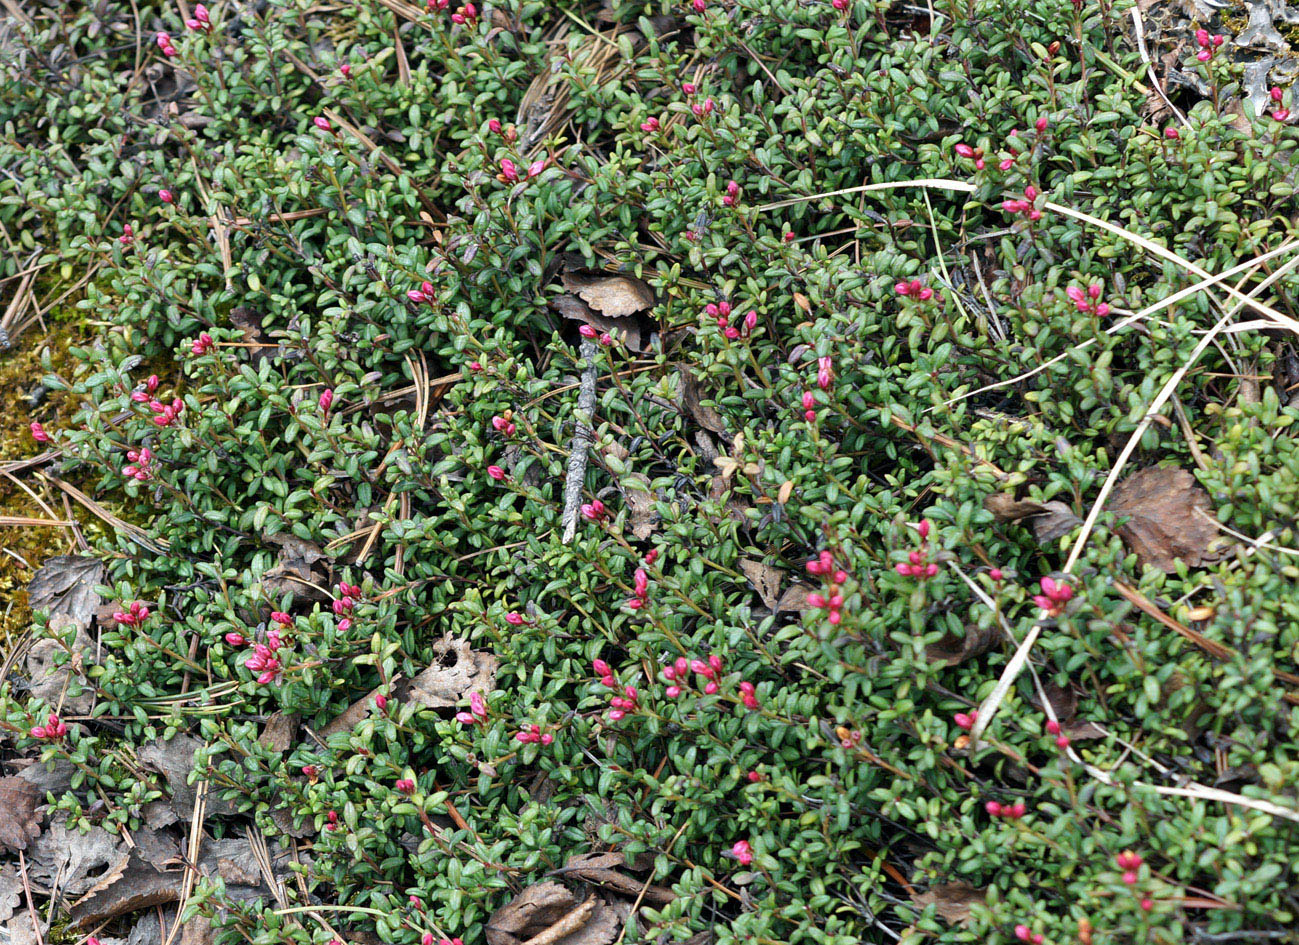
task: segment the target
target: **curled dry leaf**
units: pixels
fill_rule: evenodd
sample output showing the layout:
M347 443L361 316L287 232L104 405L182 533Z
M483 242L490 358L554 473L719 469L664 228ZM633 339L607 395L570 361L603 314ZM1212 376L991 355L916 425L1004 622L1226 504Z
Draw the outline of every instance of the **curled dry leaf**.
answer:
M488 945L610 945L617 937L624 922L630 920L630 913L625 907L621 909L597 895L580 902L573 893L561 884L553 882L542 882L526 889L489 918L486 927Z
M312 566L326 557L324 551L316 544L289 534L278 534L267 538L268 542L280 546L277 564L263 574L262 582L266 592L274 598L292 592L298 599L315 600L325 600L329 595L319 587L328 581L328 577Z
M1137 556L1139 566L1148 565L1169 572L1175 570L1177 559L1192 567L1199 566L1207 559L1211 545L1218 536L1210 509L1210 497L1196 482L1193 475L1185 470L1165 467L1150 467L1138 471L1117 483L1105 508L1121 520L1116 530L1129 550Z
M587 324L600 332L606 332L619 339L631 351L643 353L649 350L648 339L652 329L645 318L635 316L615 318L595 311L576 295L566 294L553 298L549 303L552 308L565 318Z
M679 370L680 395L679 400L681 408L698 424L711 432L722 434L726 433L726 424L720 414L712 407L701 403L704 395L699 381L689 369L683 366Z
M969 925L972 907L977 904L981 905L985 903L985 893L966 883L958 882L934 886L924 893L913 894L912 898L915 905L922 910L933 904L938 915L949 924Z
M40 835L40 818L35 811L43 799L41 792L29 782L16 776L0 778L0 847L15 853L26 849L29 843Z
M936 662L942 662L949 666L960 664L995 647L999 641L999 631L997 626L991 624L987 626L967 625L965 635L958 637L952 633L925 648L927 658Z
M169 741L155 739L141 746L137 754L142 764L162 775L171 793L172 805L182 822L188 822L193 814L197 798L197 786L189 783L189 777L194 769L196 753L204 746L199 739L179 733ZM215 791L209 790L205 799L205 811L208 816L232 816L237 812L233 804L220 798Z
M47 559L34 575L28 587L29 604L33 611L47 611L51 615L66 615L83 626L87 626L94 615L101 599L95 589L102 578L103 566L99 559L85 556L57 556Z
M1029 500L1018 500L1004 493L992 493L985 497L984 506L998 522L1024 523L1031 528L1037 541L1045 543L1054 541L1072 531L1082 521L1065 503L1058 501L1039 503Z
M624 854L620 852L593 853L571 856L564 867L554 873L568 876L651 903L660 904L672 901L677 897L670 889L645 882L627 875L618 869L626 864Z
M473 650L467 641L447 635L433 645L434 659L431 665L412 679L399 679L394 682L388 696L399 701L410 699L429 709L447 709L460 705L474 690L486 694L493 690L498 663L493 655ZM356 702L321 730L321 735L326 737L340 731L347 731L373 710L374 698L381 692L377 688Z
M759 560L743 558L740 562L740 570L754 587L765 606L770 610L778 609L781 599L781 586L785 576L784 572Z
M98 882L103 875L122 873L129 857L128 847L118 836L98 827L93 827L87 832L68 828L65 813L53 818L44 833L31 844L29 861L32 879L49 888L57 879L60 888L69 897L82 895Z
M281 710L277 710L268 718L258 739L260 744L272 751L284 753L294 743L300 720L297 714L286 713Z
M576 270L561 273L561 282L567 291L575 294L588 306L595 311L610 318L622 318L652 308L655 303L654 291L643 281L631 275Z
M44 701L65 714L86 715L93 706L95 697L87 682L82 679L83 669L93 653L94 645L82 623L69 616L60 614L51 617L49 627L60 639L49 637L39 640L30 647L25 658L31 695ZM71 656L62 641L70 626L75 626Z

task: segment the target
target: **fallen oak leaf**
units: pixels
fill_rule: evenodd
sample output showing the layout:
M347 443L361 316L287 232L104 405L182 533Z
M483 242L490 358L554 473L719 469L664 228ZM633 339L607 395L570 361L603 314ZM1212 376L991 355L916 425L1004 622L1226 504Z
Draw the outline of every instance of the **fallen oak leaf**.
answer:
M605 887L632 897L636 897L652 903L665 903L673 901L677 896L671 890L635 879L619 871L616 867L624 865L623 853L581 853L568 859L563 868L553 871L551 875L570 875L590 884Z
M548 881L530 886L493 914L486 923L485 932L489 945L515 945L550 927L572 911L577 902L573 893L560 883Z
M933 905L937 914L949 924L957 924L968 926L972 916L972 906L985 904L986 900L984 892L962 881L933 886L927 892L912 895L912 901L919 908L923 910Z
M679 401L682 408L697 424L714 433L722 434L726 433L726 423L715 409L702 403L702 389L699 381L687 367L679 366L679 375L680 392Z
M958 665L995 647L999 641L999 631L996 625L990 624L985 626L967 625L965 635L958 637L954 634L948 634L942 639L926 646L926 657L932 661L944 663L948 666Z
M561 282L567 291L575 294L592 309L610 318L622 318L654 307L655 299L652 289L643 281L631 275L584 271L568 271L561 274Z
M1192 568L1198 566L1208 559L1210 545L1219 535L1212 521L1209 496L1188 471L1169 467L1149 467L1138 471L1117 483L1105 508L1121 520L1116 530L1130 552L1136 555L1139 566L1149 565L1170 573L1176 569L1176 561L1181 560Z
M1032 530L1036 539L1042 543L1051 542L1069 533L1082 522L1069 506L1059 500L1040 503L1029 500L1018 500L1004 493L991 493L984 498L984 507L993 514L996 521L1015 523L1025 522Z
M95 589L103 576L103 564L98 558L84 556L55 556L46 560L35 573L28 586L29 605L32 611L46 611L51 615L61 614L72 618L84 627L88 625L101 601Z
M739 563L740 570L754 587L765 606L774 612L778 607L781 599L781 586L785 576L784 572L759 560L751 559L742 559Z

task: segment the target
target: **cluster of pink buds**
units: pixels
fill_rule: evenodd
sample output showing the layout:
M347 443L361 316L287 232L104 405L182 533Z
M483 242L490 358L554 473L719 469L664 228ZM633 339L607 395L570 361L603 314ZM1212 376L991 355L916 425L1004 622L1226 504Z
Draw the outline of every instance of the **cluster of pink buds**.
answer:
M1093 283L1085 290L1076 286L1069 286L1066 290L1066 294L1074 303L1079 312L1092 312L1099 317L1105 317L1111 312L1108 303L1098 302L1104 287L1099 283Z
M429 11L445 11L449 6L449 0L427 0L426 6Z
M118 623L124 626L139 626L150 616L151 612L149 607L141 601L134 601L123 611L114 612L113 619Z
M985 805L985 810L990 816L1013 820L1023 819L1027 812L1027 805L1022 801L1017 801L1012 804L1002 804L996 801L988 801Z
M302 766L301 770L302 774L308 779L309 783L315 784L318 781L320 772L316 765L309 764Z
M195 6L193 18L186 20L186 25L190 30L199 31L210 32L212 28L209 13L205 5L200 3Z
M272 683L282 671L282 666L280 661L275 655L282 643L279 632L269 631L266 636L266 643L254 643L253 652L244 660L244 666L252 672L258 674L256 681L262 685Z
M151 419L156 426L163 427L168 427L177 419L184 409L184 403L178 398L174 398L169 405L156 400L150 401L148 405L151 411L155 414Z
M470 694L470 711L466 712L462 711L456 714L455 720L463 724L470 725L485 722L488 716L488 709L484 697L477 691Z
M751 864L754 857L750 843L747 841L741 840L734 843L728 854L742 865L746 866Z
M658 132L661 126L660 120L656 117L651 117L640 124L640 130L645 133L650 134Z
M435 936L430 932L424 932L421 938L421 945L463 945L463 941L459 938L450 939L444 938L435 941Z
M1073 596L1073 589L1069 584L1063 581L1057 582L1049 577L1041 577L1039 584L1041 593L1034 595L1033 600L1042 610L1045 617L1057 617L1063 613L1065 606Z
M649 576L644 567L639 567L634 571L633 586L633 596L627 600L626 605L629 609L638 610L647 602L649 594Z
M533 724L516 733L516 740L525 743L537 743L547 746L553 743L554 737L550 732L543 733L539 725Z
M273 611L270 615L270 620L275 623L283 627L288 627L292 625L293 619L288 613L279 611Z
M1131 850L1126 850L1115 856L1116 864L1122 872L1122 881L1127 885L1131 886L1137 884L1139 877L1137 871L1144 861L1141 855Z
M624 718L627 713L636 711L638 707L639 693L635 686L628 684L623 687L623 695L611 697L610 702L612 708L609 714L610 721L617 722Z
M1025 215L1031 221L1038 221L1042 215L1042 211L1035 206L1040 193L1034 185L1029 185L1025 188L1023 199L1003 199L1002 204L1002 209L1007 212Z
M819 576L827 581L827 594L813 593L808 595L807 602L812 608L824 608L828 610L828 620L833 625L840 624L842 617L841 611L844 601L840 586L848 580L849 574L835 565L832 553L827 550L822 550L817 557L806 562L805 567L809 574Z
M927 301L934 297L933 289L923 285L918 279L910 281L900 281L894 285L895 293L900 296L913 298L919 301Z
M547 164L546 159L539 159L528 166L525 174L521 175L516 164L511 160L507 158L501 160L499 164L500 168L497 179L503 183L513 183L534 178L544 170Z
M590 503L585 503L580 506L580 513L586 520L597 523L603 521L607 515L607 510L605 504L597 498L592 500Z
M928 561L929 551L927 541L931 526L927 519L921 521L917 526L917 532L921 540L920 547L908 553L908 561L895 565L895 571L904 576L913 577L922 580L935 576L939 569L936 563Z
M842 12L848 8L850 0L832 0L832 7L837 11Z
M698 659L688 660L684 657L678 657L673 664L663 667L662 676L671 683L664 692L670 698L676 698L682 692L680 684L688 681L688 674L692 671L706 680L702 691L707 695L715 694L719 688L717 679L723 665L721 657L716 654L711 654L706 661Z
M968 713L957 713L953 716L953 720L957 727L965 731L971 731L978 719L978 714L977 710L972 710Z
M436 290L432 283L426 281L421 283L418 289L409 289L406 294L408 299L412 302L418 304L433 304L436 296Z
M331 809L326 813L326 823L323 828L328 831L335 831L338 827L338 816L336 811Z
M123 225L123 233L118 237L118 241L121 245L126 246L132 245L134 240L133 226L128 223Z
M146 446L136 450L132 449L127 452L128 465L123 468L123 473L126 477L142 482L152 479L154 473L152 466L153 454Z
M318 401L318 406L321 412L327 414L331 407L334 400L334 393L332 388L325 388L319 396Z
M697 117L702 118L712 114L715 109L715 102L711 97L707 97L701 102L694 102L691 106L692 113ZM698 91L698 86L692 82L686 82L682 84L682 92L688 96L694 96Z
M1050 735L1055 736L1055 742L1058 748L1063 749L1068 748L1070 741L1069 737L1063 734L1060 723L1054 719L1049 719L1045 724L1045 729Z
M68 731L65 723L61 721L58 715L54 713L50 713L44 726L37 725L32 728L29 733L34 739L55 740L64 737Z
M1044 937L1042 933L1032 933L1029 927L1023 924L1015 925L1014 934L1019 941L1032 943L1030 945L1041 945L1044 941Z
M168 33L160 31L156 35L155 40L162 53L169 58L175 56L177 52Z
M724 300L717 303L710 303L705 306L705 314L715 319L717 326L722 329L724 336L730 340L735 340L743 336L748 336L757 324L758 318L756 310L751 310L744 315L740 326L732 325L729 320L732 310L731 304Z
M50 436L39 422L33 421L30 424L30 430L32 438L38 443L47 443L52 441Z
M160 383L159 377L155 374L149 376L144 385L143 389L138 389L132 392L131 396L131 400L138 403L143 403L151 400L151 395L155 393Z
M1283 91L1278 87L1275 86L1270 89L1270 98L1272 102L1278 106L1272 113L1273 119L1279 122L1286 122L1290 116L1290 110L1283 105Z
M732 180L727 183L725 195L723 197L723 204L726 206L734 206L738 199L741 189L739 185L736 181Z
M512 411L507 409L503 415L497 415L492 417L491 422L493 429L507 437L513 435L516 431L516 425L512 420Z
M195 355L203 355L213 350L215 343L211 335L206 332L202 332L191 344L191 352Z
M467 25L472 26L477 22L478 12L474 4L467 3L457 9L451 16L452 22L459 25Z
M584 338L594 340L598 339L599 343L603 346L611 346L614 342L613 337L607 332L599 332L595 327L584 323L579 328L579 334Z
M394 781L394 789L401 793L409 796L415 792L416 785L414 780L409 778L404 778Z
M1195 31L1195 40L1200 49L1195 58L1201 62L1206 62L1212 59L1217 48L1223 44L1225 38L1220 34L1211 35L1206 29L1201 28Z
M337 586L338 597L333 600L332 608L335 615L344 618L339 621L337 629L341 632L347 632L352 626L351 616L356 600L361 597L362 592L360 586L340 581Z

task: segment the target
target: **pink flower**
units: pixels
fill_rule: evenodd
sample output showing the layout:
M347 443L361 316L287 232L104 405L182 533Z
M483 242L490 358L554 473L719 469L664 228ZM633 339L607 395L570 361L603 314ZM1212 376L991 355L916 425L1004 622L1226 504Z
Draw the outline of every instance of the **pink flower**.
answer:
M404 778L397 780L394 784L394 789L403 794L409 795L414 793L415 789L415 784L414 779Z
M596 522L602 521L606 516L607 512L606 507L602 501L594 498L591 502L581 505L580 510L583 517L589 521Z
M276 611L270 614L270 619L275 622L283 626L288 626L292 624L292 618L288 613Z
M746 866L752 863L753 859L753 854L751 846L748 841L741 840L733 844L729 854L742 865Z
M198 338L191 343L191 352L196 355L202 355L211 351L214 347L214 341L210 334L203 332Z
M818 365L817 382L819 387L824 390L829 388L831 384L833 376L833 364L831 356L823 356L818 359Z
M1048 119L1045 115L1037 119L1035 123L1035 128L1038 133L1044 132L1048 126Z
M194 18L202 24L206 26L210 26L210 19L209 12L204 4L200 3L195 6L194 13Z
M351 65L346 63L339 66L339 73L346 79L350 78L351 70Z
M319 396L318 403L319 409L324 413L328 413L333 402L334 394L332 388L326 388Z
M1039 583L1041 593L1033 596L1034 603L1043 610L1046 617L1057 617L1063 613L1065 605L1072 597L1074 592L1071 586L1064 582L1057 582L1049 577L1042 577Z
M1273 119L1279 122L1283 122L1287 121L1291 114L1289 109L1285 108L1278 108L1273 111L1272 114Z
M374 698L374 703L377 709L383 711L387 708L388 701L387 697L383 694L377 694Z
M525 623L525 618L517 612L511 611L506 614L505 617L506 622L514 626L518 626Z
M1164 138L1171 140L1176 140L1180 138L1180 132L1174 127L1170 126L1165 128L1164 133Z
M973 710L969 713L957 713L953 716L953 720L958 727L963 730L968 731L972 729L977 720L978 712Z
M128 223L123 225L123 232L118 238L119 243L125 246L131 245L134 241L133 229L131 224Z
M488 716L488 709L484 697L476 691L470 694L470 711L456 713L455 720L464 724L475 724L485 720Z
M515 182L519 180L517 168L513 161L503 158L500 162L500 174L498 175L504 182Z
M32 438L39 443L48 443L52 439L39 422L33 421L30 424L30 430Z
M316 128L327 133L332 133L332 126L328 119L323 116L317 116L312 120Z
M657 132L660 128L660 120L656 117L651 117L640 124L640 131L647 133L652 133Z

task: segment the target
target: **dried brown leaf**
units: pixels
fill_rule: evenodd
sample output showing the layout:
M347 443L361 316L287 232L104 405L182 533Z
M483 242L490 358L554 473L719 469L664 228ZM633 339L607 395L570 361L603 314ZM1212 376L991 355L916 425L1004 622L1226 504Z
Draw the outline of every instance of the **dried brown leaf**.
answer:
M679 368L680 386L680 405L694 421L709 431L720 434L726 434L726 423L714 408L703 404L701 400L704 395L700 383L689 369L683 366Z
M995 625L981 627L977 625L967 625L965 635L958 637L951 633L937 642L926 646L926 658L936 662L942 662L949 666L960 664L993 648L999 642L999 631Z
M1092 740L1106 737L1106 731L1094 722L1086 720L1076 720L1066 725L1062 725L1062 733L1073 741Z
M628 510L627 524L633 537L639 540L648 539L657 529L659 517L656 507L656 500L647 477L638 473L630 473L623 477L624 482L629 480L643 484L644 488L631 487L621 489L625 505Z
M643 353L649 350L648 341L650 327L642 318L633 316L616 318L597 312L575 295L565 293L550 300L550 306L566 318L590 325L598 331L607 332L620 340L632 351Z
M265 540L280 547L277 563L263 575L262 582L268 594L275 598L291 592L299 599L322 600L329 596L318 587L327 580L324 574L312 566L326 557L324 551L316 544L286 533L270 536Z
M547 881L530 886L491 916L486 925L486 936L490 945L514 945L552 926L571 911L578 904L575 895L562 884Z
M0 778L0 847L15 852L26 850L28 843L40 835L40 818L35 811L43 799L41 792L32 784L16 776Z
M101 599L95 589L102 579L103 565L99 559L85 556L56 556L47 559L34 575L28 587L29 602L32 611L48 611L51 615L60 614L70 617L86 627L94 615Z
M1168 572L1175 570L1177 559L1195 568L1207 559L1210 546L1219 535L1211 519L1209 495L1196 483L1194 476L1185 470L1166 467L1150 467L1136 472L1116 485L1105 510L1115 514L1122 522L1116 529L1131 553L1136 554L1139 566L1149 565Z
M1004 493L993 493L985 496L984 507L992 513L998 522L1025 523L1031 528L1036 539L1042 543L1054 541L1072 531L1081 521L1067 504L1059 501L1040 503L1029 500L1018 500Z
M781 586L785 576L784 572L759 560L743 558L740 562L740 570L754 587L765 606L771 611L778 610L781 599Z
M672 901L677 897L672 891L664 887L649 884L629 876L619 870L626 862L621 852L593 853L571 856L563 868L554 873L574 877L588 883L606 888L644 901L661 904Z
M118 836L98 827L93 827L86 833L67 827L66 815L60 814L53 818L45 831L31 844L30 863L32 878L49 887L57 880L67 896L80 896L96 884L102 875L121 871L125 867L130 851Z
M391 695L399 700L411 699L428 709L445 709L460 705L474 690L485 694L493 690L498 662L493 655L473 650L467 641L447 635L433 645L435 658L432 664L412 679L398 681L392 686ZM377 689L356 702L321 730L321 735L326 737L337 732L349 730L372 710L375 696L381 692Z
M1078 701L1078 692L1071 686L1062 687L1051 681L1043 683L1043 689L1056 719L1064 726L1071 722L1077 713ZM1033 702L1041 707L1040 700L1035 696Z
M199 739L179 733L169 741L156 739L142 745L137 753L140 762L146 767L156 771L162 775L171 793L173 807L181 820L187 822L192 818L197 797L197 787L189 783L189 778L194 768L195 755L204 745ZM236 813L233 804L220 798L215 792L209 791L205 800L205 810L208 816L230 816Z
M800 612L813 609L808 600L809 595L815 592L814 588L805 585L795 583L786 588L772 612L777 613L788 611Z
M59 708L64 714L85 715L94 706L95 694L81 678L81 671L91 656L94 646L82 623L69 616L60 614L50 617L49 627L60 639L47 637L39 640L30 647L24 660L29 679L31 695ZM69 625L75 625L74 640L70 659L62 641ZM70 694L75 687L76 695Z
M561 282L566 290L577 295L591 309L610 318L621 318L652 308L655 303L653 290L643 281L631 275L583 271L571 271L561 274Z
M80 928L92 928L112 918L180 899L183 871L160 872L135 855L130 855L120 868L104 874L69 910L74 926Z
M268 718L259 737L259 743L270 750L277 752L284 752L294 743L300 720L298 715L288 713L278 710Z
M923 909L931 905L935 906L937 914L948 923L968 926L971 916L972 906L985 903L985 893L964 882L959 881L954 883L933 886L927 892L912 895L912 899L916 906Z

